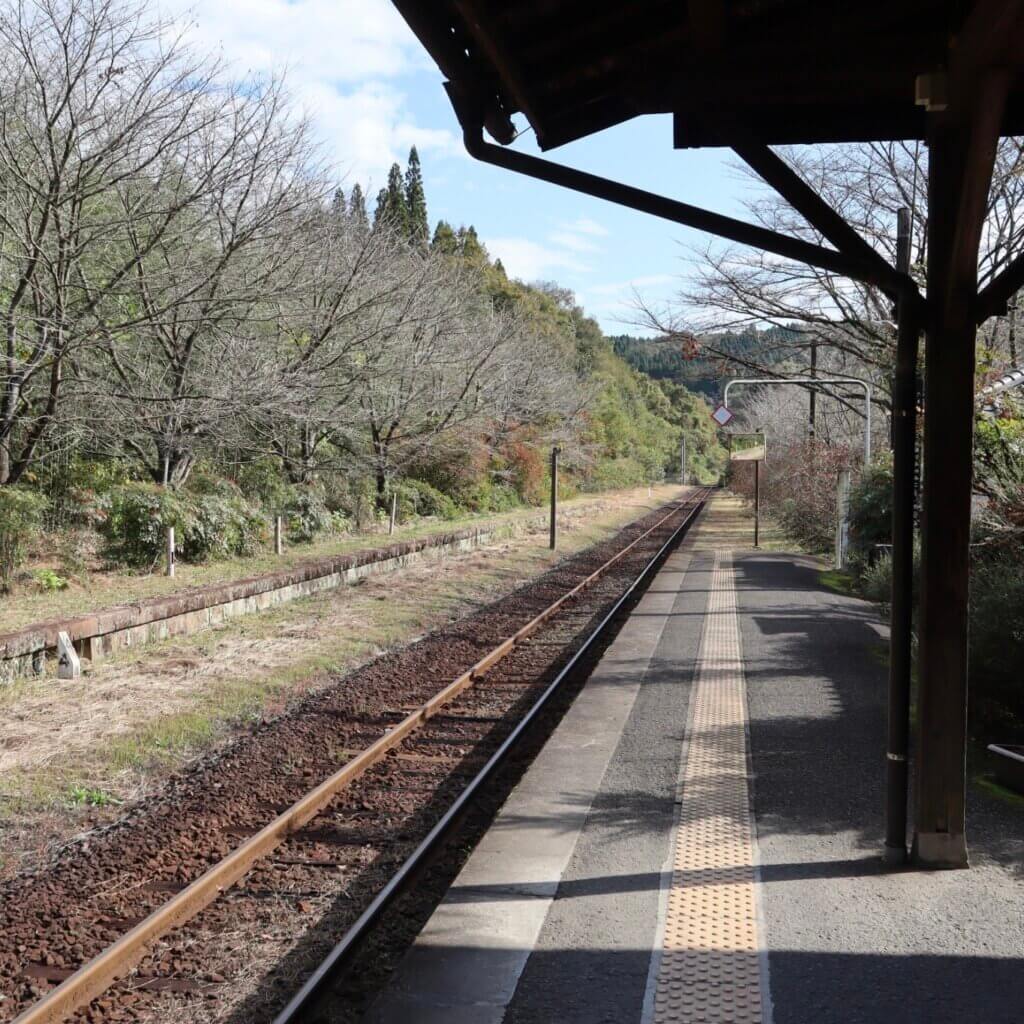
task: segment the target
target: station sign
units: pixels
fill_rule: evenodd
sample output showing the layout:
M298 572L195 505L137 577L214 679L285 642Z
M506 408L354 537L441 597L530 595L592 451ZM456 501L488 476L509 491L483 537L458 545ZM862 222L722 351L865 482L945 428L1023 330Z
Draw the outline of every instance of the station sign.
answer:
M766 437L764 433L757 433L729 434L729 455L730 461L763 461L766 457Z

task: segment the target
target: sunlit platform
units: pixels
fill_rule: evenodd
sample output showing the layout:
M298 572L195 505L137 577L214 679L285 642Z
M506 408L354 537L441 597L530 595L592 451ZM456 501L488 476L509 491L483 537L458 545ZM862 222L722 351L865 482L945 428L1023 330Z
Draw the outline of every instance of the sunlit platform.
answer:
M375 1024L542 1024L700 1022L1019 1022L1019 984L1024 972L1024 814L979 790L971 793L972 872L894 872L882 863L886 631L872 605L828 590L820 580L821 563L803 556L736 549L727 516L713 504L699 530L667 561L549 742L507 802L367 1018Z

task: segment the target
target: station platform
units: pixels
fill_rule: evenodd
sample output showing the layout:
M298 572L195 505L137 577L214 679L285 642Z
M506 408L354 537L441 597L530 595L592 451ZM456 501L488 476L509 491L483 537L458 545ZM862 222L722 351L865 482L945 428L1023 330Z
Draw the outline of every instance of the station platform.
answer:
M719 497L679 549L667 560L559 726L502 809L366 1019L376 1024L589 1024L877 1022L1018 1022L1024 1019L1024 807L973 790L968 801L972 870L934 873L887 869L882 863L886 629L872 605L828 590L820 580L822 563L804 556L744 550Z

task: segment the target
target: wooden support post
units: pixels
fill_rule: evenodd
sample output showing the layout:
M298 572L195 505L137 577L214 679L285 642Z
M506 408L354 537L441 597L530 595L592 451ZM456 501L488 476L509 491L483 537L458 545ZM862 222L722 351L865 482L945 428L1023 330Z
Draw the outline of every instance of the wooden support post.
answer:
M393 535L396 527L397 503L397 491L392 491L392 497L389 522L389 535Z
M884 856L887 863L902 864L907 859L908 763L912 653L913 603L913 569L918 345L920 329L915 296L905 295L899 299L897 311L897 359L892 391L893 491L892 508L892 573L891 577L888 735L886 769L886 834ZM902 207L897 213L897 270L907 274L910 268L911 210Z
M759 473L760 459L755 459L754 465L754 548L759 548L759 524L760 510L759 487Z
M928 259L926 346L926 395L921 604L915 830L912 851L914 861L925 867L966 867L968 863L965 832L969 549L971 520L977 276L977 257L988 191L1008 85L1005 74L955 78L951 72L948 110L929 114Z
M552 551L556 549L557 541L557 500L558 478L558 459L560 452L559 446L553 446L551 454L550 474L551 479L549 547Z
M274 528L274 546L275 554L279 556L283 554L283 528L282 517L279 515L275 517Z
M168 527L166 537L166 575L172 578L175 574L175 532L174 527Z

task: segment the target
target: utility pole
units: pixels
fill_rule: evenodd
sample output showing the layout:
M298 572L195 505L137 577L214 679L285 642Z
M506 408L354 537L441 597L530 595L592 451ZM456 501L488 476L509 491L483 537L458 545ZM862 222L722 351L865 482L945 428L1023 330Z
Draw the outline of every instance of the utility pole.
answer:
M556 549L557 539L557 499L558 477L558 459L561 449L557 446L553 446L551 453L550 475L551 479L550 508L550 523L549 546L552 551Z
M907 859L906 841L908 792L908 756L913 612L912 608L916 442L917 368L920 325L915 303L901 295L897 305L897 358L892 392L893 442L892 569L891 575L888 734L886 772L886 826L885 857L886 863L901 864ZM907 274L910 268L911 216L909 208L900 208L897 219L897 270Z

